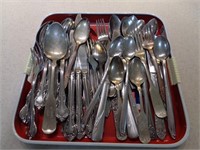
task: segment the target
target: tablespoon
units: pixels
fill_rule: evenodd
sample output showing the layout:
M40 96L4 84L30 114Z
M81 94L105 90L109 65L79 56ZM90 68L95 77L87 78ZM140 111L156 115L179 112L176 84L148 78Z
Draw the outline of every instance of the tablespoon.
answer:
M42 130L45 134L49 134L53 133L56 129L56 117L55 113L56 109L56 101L54 92L55 86L55 82L54 84L55 78L55 72L56 64L57 60L61 59L66 55L67 51L67 38L63 28L59 23L55 22L50 25L50 26L47 30L45 35L44 42L44 53L48 59L49 58L51 61L50 80L50 81L48 89L49 93L48 91L47 100L45 106L43 123L42 126Z
M125 133L121 133L120 130L120 120L122 108L121 107L122 103L121 90L122 88L121 83L123 82L125 73L124 66L124 65L120 57L119 56L115 56L111 61L108 73L108 78L115 86L115 88L117 92L117 108L115 120L116 126L116 135L119 140L124 140L128 137L127 136Z
M124 91L128 91L129 73L129 62L134 56L136 48L135 40L132 37L128 36L123 38L123 42L122 47L123 45L123 51L122 55L125 60L126 72L124 88ZM122 108L120 120L120 132L121 134L125 134L126 132L127 114L128 99L128 95L126 94L124 94L122 106Z
M168 78L168 74L166 64L166 59L169 57L170 53L170 46L168 40L162 36L157 36L155 39L154 53L157 59L161 61L162 65L163 74L165 86L166 99L167 113L168 126L171 137L174 139L176 138L176 128L175 123L174 112L173 107L171 94L169 81Z
M148 127L148 122L147 117L144 111L143 98L141 90L141 85L142 85L144 81L146 76L145 71L145 69L142 63L139 58L135 57L137 58L132 59L129 68L130 74L129 78L132 83L135 84L139 93L140 103L140 112L138 118L137 116L138 130L139 134L139 138L142 143L149 143L151 139Z
M80 45L86 42L89 36L90 30L89 21L86 19L82 19L77 25L74 32L74 39L76 43L76 45L69 60L68 66L65 73L65 83L64 85L65 89L68 83L71 72L71 70L74 64L77 54L78 50Z

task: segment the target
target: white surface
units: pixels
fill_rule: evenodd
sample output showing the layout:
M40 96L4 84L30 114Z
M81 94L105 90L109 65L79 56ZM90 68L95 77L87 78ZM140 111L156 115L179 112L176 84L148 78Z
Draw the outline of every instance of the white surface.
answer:
M1 65L0 80L1 87L0 90L0 99L1 111L0 116L1 128L0 132L1 142L1 148L6 149L14 149L47 148L47 146L35 146L22 143L14 136L12 129L12 120L14 109L19 97L21 84L22 84L24 68L29 54L29 50L33 45L38 28L42 21L48 14L58 12L93 12L112 12L124 12L147 13L154 14L159 17L163 21L168 32L168 37L181 74L182 88L189 114L191 125L190 135L186 143L179 147L181 149L199 149L199 103L199 72L200 31L200 2L191 0L185 1L163 0L162 2L159 0L151 0L151 2L146 2L142 0L131 1L127 0L95 0L91 1L77 0L60 0L62 1L52 0L43 1L35 0L0 0L0 33L1 37L0 42L1 47L0 56ZM65 148L55 146L53 148Z

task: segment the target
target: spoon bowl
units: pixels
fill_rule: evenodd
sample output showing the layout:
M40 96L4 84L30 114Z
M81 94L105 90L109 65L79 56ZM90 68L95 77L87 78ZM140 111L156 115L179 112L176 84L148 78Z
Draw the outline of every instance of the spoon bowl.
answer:
M115 58L114 56L110 64L110 68L108 73L109 77L109 79L113 84L118 85L123 81L124 77L124 66L122 61L120 57L119 56L115 56Z
M79 45L83 43L85 43L89 36L90 30L89 23L87 19L82 19L77 25L75 30L74 32L74 36L75 42Z
M136 85L136 86L140 86L145 80L145 75L146 77L145 73L145 69L142 63L139 58L135 57L137 58L132 59L130 63L129 70L130 71L129 75L130 81Z
M157 36L154 41L154 52L155 56L159 59L167 59L168 56L169 58L170 52L170 46L168 41L165 37L161 36Z
M110 36L112 40L112 41L121 34L120 31L121 21L117 15L112 15L110 18L109 22L110 30Z
M133 58L137 47L136 46L135 40L131 37L129 35L128 37L124 37L123 42L123 54L122 54L124 59L129 60Z
M52 60L56 60L60 59L64 57L67 51L67 38L65 34L64 30L60 24L56 22L52 23L48 29L47 29L44 40L44 53L47 57L48 58Z
M133 14L132 16L126 17L123 18L121 24L121 31L123 36L126 36L127 34L127 30L133 23L134 25L137 20L137 19Z
M118 36L111 44L109 50L109 57L111 57L111 58L115 56L121 56L123 51L122 49L123 37L122 36Z
M97 61L102 64L103 63L105 63L107 59L107 54L105 48L101 43L97 41L96 43L95 41L94 48L92 50L92 54Z

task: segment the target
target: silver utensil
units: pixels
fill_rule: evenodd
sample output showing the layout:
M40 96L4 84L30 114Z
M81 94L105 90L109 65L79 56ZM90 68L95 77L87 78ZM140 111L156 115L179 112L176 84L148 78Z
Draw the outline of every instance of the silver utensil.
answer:
M63 131L64 137L68 139L70 141L74 140L77 135L77 128L75 122L75 83L76 85L75 80L75 75L74 71L72 71L70 77L68 88L68 102L69 112L69 116L66 120L64 124Z
M156 134L159 139L164 140L164 139L166 135L166 128L165 123L163 118L160 118L155 115L154 114L155 126ZM153 135L154 138L154 131L153 120L151 111L149 107L150 107L149 102L148 104L149 100L147 99L149 99L147 91L148 91L147 85L144 85L144 89L143 87L144 93L145 98L146 96L145 101L146 99L145 104L145 105L147 109L145 110L149 110L147 114L148 119L149 118L148 122L149 120L149 128L151 127L150 133L151 135L151 139ZM152 80L154 85L158 88L157 75L155 68L152 63L150 58L149 53L146 53L147 58L148 62L149 69Z
M52 60L51 64L50 85L48 89L49 92L47 96L47 100L45 104L44 117L42 126L42 130L45 134L49 134L53 133L56 129L56 123L57 123L55 114L56 108L56 103L54 91L55 87L55 82L54 84L55 78L55 71L57 59L58 60L62 58L66 55L67 51L67 38L65 33L64 30L60 24L55 22L56 23L52 23L48 29L47 29L44 40L44 53L47 57L48 58Z
M94 48L92 50L92 54L96 61L98 61L100 74L102 78L102 76L104 71L103 70L103 66L105 63L107 59L107 53L105 48L101 43L97 41L97 42L94 43Z
M76 45L71 56L70 57L69 61L68 66L65 73L65 87L67 86L69 79L69 75L70 77L71 70L74 64L78 50L79 46L87 41L87 40L89 36L90 29L88 20L86 19L82 19L77 25L74 32L74 39L76 43Z
M106 103L107 99L106 99L108 95L109 86L110 82L107 80L106 80L103 85L103 89L101 93L101 96L99 104L98 109L95 120L93 129L92 134L92 140L95 141L101 141L103 137L104 126L106 110Z
M170 53L170 46L168 40L162 36L157 36L155 39L154 53L157 59L159 59L162 63L163 74L165 86L166 99L167 113L168 126L171 137L174 139L176 138L176 127L175 123L174 112L173 107L171 94L169 80L168 81L168 76L166 62L167 57L169 57Z
M138 118L137 116L138 126L139 138L142 143L149 143L151 139L148 127L148 122L147 117L144 111L143 99L141 89L142 91L141 86L143 83L146 75L145 74L145 69L142 63L139 58L135 58L131 60L130 67L128 69L130 70L130 74L129 78L131 82L137 86L137 89L139 93L140 103L140 112Z
M136 41L137 49L135 53L135 56L139 57L144 66L149 84L149 91L151 99L151 100L153 107L154 110L156 115L160 118L165 118L167 115L165 108L163 104L163 102L158 89L157 89L153 83L151 78L150 75L149 71L146 64L145 52L142 46L142 33L140 32L138 32L135 36Z
M108 74L109 81L113 83L115 86L117 93L117 118L116 122L117 120L116 133L117 131L116 135L119 140L125 140L127 137L126 132L122 132L121 134L120 130L120 126L121 114L122 109L121 107L123 100L122 102L121 92L122 86L119 85L123 82L125 73L124 66L124 65L120 57L119 56L115 56L111 61L109 69Z
M115 40L115 39L122 34L120 32L121 22L117 15L111 15L109 22L110 32L110 37L111 41Z
M136 48L136 45L134 39L132 37L128 36L123 38L123 42L122 47L123 45L123 51L122 55L125 60L126 72L125 79L124 90L127 91L128 91L129 79L129 62L134 56ZM128 95L126 94L124 94L122 106L120 121L120 132L121 134L125 134L126 132L127 114L128 100Z
M121 22L121 31L123 36L127 36L127 31L130 26L134 24L135 24L138 19L137 20L136 16L132 15L128 17L124 17Z

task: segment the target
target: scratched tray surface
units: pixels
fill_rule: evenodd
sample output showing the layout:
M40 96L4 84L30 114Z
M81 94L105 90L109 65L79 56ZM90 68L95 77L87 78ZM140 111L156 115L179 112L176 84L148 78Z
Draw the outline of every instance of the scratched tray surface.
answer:
M65 145L70 144L67 140L63 135L62 130L62 123L59 122L57 125L57 129L52 135L47 135L42 132L42 123L44 110L39 110L35 109L36 111L36 122L38 130L34 138L28 141L28 137L26 134L28 127L20 120L19 116L19 112L24 105L26 100L26 97L31 87L30 83L27 81L27 77L26 75L22 89L21 94L14 118L14 131L17 137L24 142L28 143L53 144L61 144ZM166 128L167 130L167 134L164 140L157 139L151 140L149 144L153 147L157 145L166 146L172 144L172 145L178 143L183 140L185 140L188 129L187 116L186 111L184 106L184 102L178 85L172 85L170 88L172 96L172 102L174 107L174 111L176 128L176 139L172 139L169 133L167 126L167 122L165 121ZM134 146L138 145L138 144L142 146L142 144L139 140L139 138L133 139L128 138L124 141L120 141L116 139L114 120L113 113L111 110L109 117L105 119L105 122L103 138L99 144L111 144L120 143L125 146L131 144ZM95 32L96 19L104 18L106 25L108 23L111 15L109 14L82 14L82 18L87 18L90 22L91 27ZM76 14L54 14L45 18L42 24L48 21L53 21L62 22L65 18L69 17L75 20ZM158 22L158 34L160 33L160 29L163 25L162 21L158 18L154 16L145 14L145 15L134 14L138 19L142 19L146 22L153 18L156 18ZM83 144L85 143L96 144L90 139L86 137L80 140L76 139L71 143L75 142L75 143L79 142ZM121 20L125 16L129 16L132 14L118 14L118 16Z

